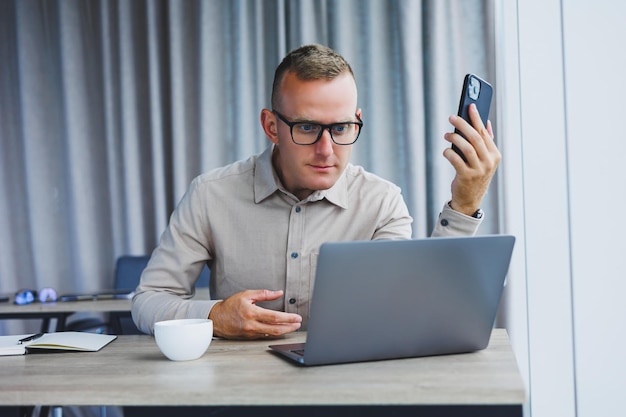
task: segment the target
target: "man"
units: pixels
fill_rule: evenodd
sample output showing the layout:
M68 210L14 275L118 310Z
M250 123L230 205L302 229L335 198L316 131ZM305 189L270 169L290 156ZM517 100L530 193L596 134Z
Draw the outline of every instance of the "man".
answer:
M276 69L272 94L272 109L263 109L260 117L262 126L271 143L263 153L196 177L172 215L169 224L142 277L133 301L132 314L137 325L143 332L151 332L157 320L208 317L214 321L214 335L229 338L250 338L273 337L306 328L318 248L325 241L384 239L410 239L412 221L398 187L348 162L362 126L355 79L349 64L333 50L319 45L308 45L290 52ZM451 124L465 134L467 141L457 134L447 133L445 139L459 147L467 159L467 163L450 148L443 153L457 171L452 186L452 199L444 207L432 235L473 235L480 224L480 204L500 160L500 154L493 141L491 125L484 127L474 107L470 112L474 128L455 115L450 118ZM211 266L210 288L212 300L190 300L196 279L205 263Z

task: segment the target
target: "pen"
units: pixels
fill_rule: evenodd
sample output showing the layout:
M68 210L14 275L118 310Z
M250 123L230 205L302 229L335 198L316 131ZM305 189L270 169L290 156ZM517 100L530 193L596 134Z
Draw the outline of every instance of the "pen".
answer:
M44 333L38 333L25 338L19 340L18 343L18 344L22 344L25 342L33 341L34 340L38 339L44 335Z

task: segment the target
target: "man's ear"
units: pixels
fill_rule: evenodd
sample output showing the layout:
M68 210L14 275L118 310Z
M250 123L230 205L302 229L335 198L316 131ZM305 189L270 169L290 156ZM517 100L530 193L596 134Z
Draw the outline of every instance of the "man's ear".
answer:
M261 124L264 131L269 140L276 145L278 142L278 135L277 131L278 127L277 119L273 112L266 108L261 111L260 118Z

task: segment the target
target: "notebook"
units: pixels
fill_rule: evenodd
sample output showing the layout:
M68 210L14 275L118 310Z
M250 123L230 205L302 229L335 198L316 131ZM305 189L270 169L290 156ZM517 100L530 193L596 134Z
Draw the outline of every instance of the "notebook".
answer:
M272 351L303 365L318 365L473 352L487 347L497 312L514 245L515 237L505 235L492 235L471 237L447 237L407 240L365 241L326 243L320 247L305 344L278 344L269 346Z
M13 355L22 355L27 353L40 352L75 351L90 352L94 352L98 351L118 337L114 335L109 335L92 333L67 331L69 332L42 333L31 335L0 336L0 356Z

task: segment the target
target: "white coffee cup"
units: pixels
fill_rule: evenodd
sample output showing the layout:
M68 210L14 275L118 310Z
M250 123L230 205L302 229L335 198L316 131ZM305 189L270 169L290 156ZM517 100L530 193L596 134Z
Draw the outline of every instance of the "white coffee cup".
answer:
M154 326L154 334L157 345L163 354L169 359L175 361L186 361L198 359L205 353L211 342L213 334L213 322L209 319L177 319L157 322Z

